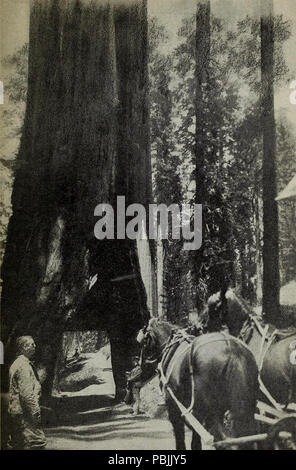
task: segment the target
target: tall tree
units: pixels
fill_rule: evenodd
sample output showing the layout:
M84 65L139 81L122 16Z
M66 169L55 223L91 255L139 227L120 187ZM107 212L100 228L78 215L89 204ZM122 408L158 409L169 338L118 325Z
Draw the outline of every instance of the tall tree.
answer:
M150 67L151 75L150 105L151 109L151 151L154 164L153 170L154 190L154 196L157 203L166 205L177 204L181 210L182 196L181 180L179 172L180 166L180 157L176 149L175 130L173 120L173 92L171 88L171 76L172 62L170 57L165 57L161 54L154 54ZM182 294L182 270L184 254L182 249L183 241L172 239L172 217L168 219L168 239L162 241L164 254L163 265L163 297L167 318L172 321L178 320L182 315L182 301L184 301Z
M261 68L261 19L248 16L242 20L238 22L236 31L232 30L227 33L227 65L239 82L242 78L244 85L249 88L248 105L240 99L234 135L235 145L231 148L234 158L231 165L230 181L229 185L235 199L240 201L240 205L233 207L235 222L235 236L237 248L236 278L242 289L242 295L250 300L254 299L254 288L257 283L257 301L262 302L262 249L263 245L262 174L263 159L262 126L257 126L262 117L261 95L260 91L262 87L260 74ZM284 43L291 36L291 22L287 20L281 14L273 17L274 54L273 73L274 86L281 86L288 83L289 75L289 70L286 63L283 48ZM278 145L277 154L281 161L282 145ZM277 136L282 125L277 122ZM277 144L282 141L280 134ZM293 153L289 152L290 160ZM256 243L256 252L253 248ZM254 212L256 216L254 221Z
M232 210L233 204L233 195L228 184L229 178L228 171L234 151L234 130L239 118L238 107L238 89L231 76L231 68L227 56L227 40L223 23L213 16L207 23L207 29L210 25L210 37L208 41L207 54L210 46L210 57L205 57L207 72L202 78L203 53L199 59L200 66L198 69L197 54L197 25L195 16L183 22L179 34L182 41L175 51L175 62L179 80L175 96L178 115L178 142L183 159L181 174L185 176L184 193L187 200L190 196L187 186L192 188L194 195L191 202L203 202L203 247L195 253L189 253L188 274L191 279L191 292L198 309L208 296L220 289L228 275L232 276L232 265L234 254ZM195 99L197 85L199 100ZM204 35L200 33L199 44ZM202 183L203 191L198 183ZM197 84L197 74L200 78Z
M203 204L203 222L202 226L203 238L203 245L195 254L195 279L198 284L203 284L205 275L204 251L205 229L206 225L204 220L205 214L206 195L205 176L205 165L208 148L206 144L208 128L207 128L205 115L208 104L209 70L210 58L211 36L210 11L210 0L199 0L197 5L196 20L196 42L195 89L195 181L196 187L195 192L196 204ZM198 309L200 309L205 299L199 294L196 299ZM200 294L203 289L199 289Z
M94 236L94 207L100 203L115 203L117 194L126 196L128 204L135 202L147 205L151 192L148 128L147 31L147 8L145 0L124 0L120 2L73 0L34 0L31 7L27 106L12 197L13 214L10 220L3 269L3 334L6 340L15 338L16 334L33 334L38 345L48 345L48 390L63 331L67 329L106 329L111 342L113 369L117 392L125 387L125 371L129 366L133 338L137 330L143 323L145 314L145 295L140 277L135 240L97 240ZM95 275L98 279L94 284L89 282ZM125 281L115 280L131 274Z
M276 160L276 137L274 107L274 31L273 0L261 0L261 75L262 97L262 119L263 141L263 226L264 230L263 235L263 311L267 320L273 323L277 322L280 310L279 246L278 209L275 199L277 195Z

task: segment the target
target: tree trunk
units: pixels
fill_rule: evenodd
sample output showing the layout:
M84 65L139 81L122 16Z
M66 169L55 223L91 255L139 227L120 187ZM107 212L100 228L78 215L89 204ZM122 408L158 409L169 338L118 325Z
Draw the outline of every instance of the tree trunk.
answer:
M261 66L262 98L262 117L263 139L263 225L264 229L263 238L263 311L267 320L272 323L278 323L280 311L279 300L280 285L279 272L279 246L278 223L278 211L276 199L277 193L276 170L276 140L274 108L274 26L272 0L262 0L261 33Z
M6 341L20 334L32 334L40 347L46 344L51 348L51 358L47 360L52 371L61 339L61 332L68 329L106 329L110 337L117 390L124 388L125 377L136 331L142 326L146 315L145 294L137 265L132 259L137 256L135 240L97 240L94 236L94 209L98 203L115 203L117 194L126 196L126 203L137 202L147 206L151 192L148 128L147 84L147 13L145 0L131 0L126 3L82 0L33 0L31 8L29 54L28 96L24 128L18 158L18 166L12 195L13 213L9 224L6 251L3 268L3 330ZM135 272L136 279L114 282L114 278ZM89 280L97 273L98 279L90 290Z
M201 282L204 274L203 265L204 267L204 243L206 235L205 230L205 214L206 194L204 170L206 157L207 147L205 143L207 130L204 116L205 108L207 104L206 100L209 72L210 44L210 0L199 0L197 5L196 22L196 47L195 96L195 115L196 119L195 142L195 171L196 193L196 204L203 204L203 224L202 228L203 244L201 248L195 252L195 281L197 284ZM196 300L198 312L203 304L205 299L198 294Z
M260 195L256 195L255 208L255 223L256 231L255 235L256 245L256 299L258 304L261 304L262 300L262 245L261 241L262 235L262 203Z

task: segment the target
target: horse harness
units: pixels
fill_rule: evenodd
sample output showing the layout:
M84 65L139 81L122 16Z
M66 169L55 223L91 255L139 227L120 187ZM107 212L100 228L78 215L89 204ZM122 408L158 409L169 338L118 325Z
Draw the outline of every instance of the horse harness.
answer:
M264 384L261 377L261 373L265 357L273 343L281 336L284 338L294 334L296 330L290 331L292 332L287 331L286 335L282 333L280 329L274 329L270 335L269 330L269 326L267 323L264 328L262 326L257 318L251 315L251 328L245 341L249 341L252 335L255 326L261 336L261 340L258 361L258 367L259 371L258 378L260 388L262 392L273 406L278 410L281 411L283 408L274 398ZM296 346L296 342L292 341L290 348L292 350L290 358L294 354L295 356ZM244 332L240 334L240 338L243 340ZM264 350L264 346L267 341L266 347ZM246 325L250 327L250 324Z
M177 362L175 361L190 349L189 360L189 372L191 379L192 392L191 397L191 402L189 408L183 410L181 415L184 416L187 414L191 413L194 407L194 382L192 361L193 337L189 335L183 331L179 331L169 340L162 354L162 358L158 366L158 371L163 388L168 391L176 403L179 402L177 398L169 385L170 376L174 369L174 364ZM180 351L177 355L175 354L178 348L185 340L188 343L186 347ZM165 374L164 370L164 366L167 361L168 365L169 373Z
M214 438L197 419L192 413L194 406L194 382L192 360L193 341L195 338L182 331L177 332L172 338L170 338L162 354L162 358L157 368L163 388L167 391L181 412L181 416L185 419L192 429L199 434L200 438L209 446L213 446ZM179 401L169 384L170 375L173 370L176 359L178 358L190 349L189 360L189 371L191 379L192 394L191 399L190 406L187 408ZM170 359L172 362L170 369L170 373L166 376L163 367L166 359L170 365ZM188 342L187 346L175 356L175 353L178 347L184 341Z
M214 439L213 437L196 418L192 413L195 402L195 388L192 359L194 342L193 342L196 337L189 335L184 331L176 332L173 337L169 339L162 354L162 358L158 366L158 371L163 388L167 391L181 412L181 415L199 435L202 440L209 445L213 445ZM173 371L177 359L187 352L189 350L189 372L191 380L191 401L189 407L187 408L181 403L170 386L169 383L170 376ZM207 339L199 344L198 349L207 344L218 341L226 341L230 338L225 332L218 333L219 337ZM186 347L176 354L177 348L185 341L188 343ZM231 338L241 344L248 349L248 348L242 341L237 338ZM166 373L164 370L165 363L168 363Z

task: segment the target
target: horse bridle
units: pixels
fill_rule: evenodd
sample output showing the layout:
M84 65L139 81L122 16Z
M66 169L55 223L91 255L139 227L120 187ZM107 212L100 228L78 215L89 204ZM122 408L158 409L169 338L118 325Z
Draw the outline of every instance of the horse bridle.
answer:
M145 363L150 364L158 362L162 359L163 352L166 347L170 342L173 335L173 331L172 333L168 339L162 344L161 345L157 345L156 348L160 350L159 351L153 358L152 354L150 357L145 358ZM142 329L143 338L140 344L141 344L141 361L143 357L143 353L145 346L147 346L148 341L150 338L150 341L149 348L152 342L156 343L151 334L151 329L149 325L150 324L146 324Z

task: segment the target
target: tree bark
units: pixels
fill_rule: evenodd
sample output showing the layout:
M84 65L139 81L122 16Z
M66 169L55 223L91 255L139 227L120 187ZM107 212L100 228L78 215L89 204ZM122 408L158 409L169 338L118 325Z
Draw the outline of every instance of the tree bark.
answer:
M262 237L262 201L259 194L257 194L255 204L255 224L256 230L255 234L256 250L256 299L258 304L262 302L262 245L261 241Z
M135 240L97 240L94 236L94 209L98 203L115 203L117 194L126 196L126 203L137 202L146 206L151 193L151 180L148 129L147 85L147 12L145 0L133 0L118 2L75 0L33 0L31 8L29 52L29 70L27 107L12 198L13 211L8 230L7 245L3 267L3 303L2 330L6 341L20 334L32 334L39 346L49 345L52 352L48 365L53 369L61 339L61 332L68 329L104 329L108 331L112 347L115 379L117 390L124 388L125 372L133 346L132 342L137 330L142 326L146 315L145 294L137 265L132 258L137 256ZM111 279L134 272L137 279L113 283ZM97 273L99 279L90 290L88 280Z
M207 90L209 74L210 44L210 0L199 0L197 5L196 22L196 51L195 90L195 116L196 120L195 139L195 164L196 204L203 204L203 224L202 228L203 240L203 244L201 248L195 252L195 280L198 285L203 276L204 272L203 268L204 264L204 241L206 236L205 229L205 206L207 202L206 198L205 177L204 170L207 151L206 140L207 129L204 115L207 104ZM206 300L197 295L196 301L198 312Z
M263 311L268 322L277 323L279 319L280 309L280 303L279 299L280 291L279 266L279 245L278 222L278 208L275 199L277 195L276 166L276 139L274 109L274 33L273 4L272 0L261 0L262 9L261 18L261 73L262 95L262 118L263 140L263 225L264 229L263 238Z

